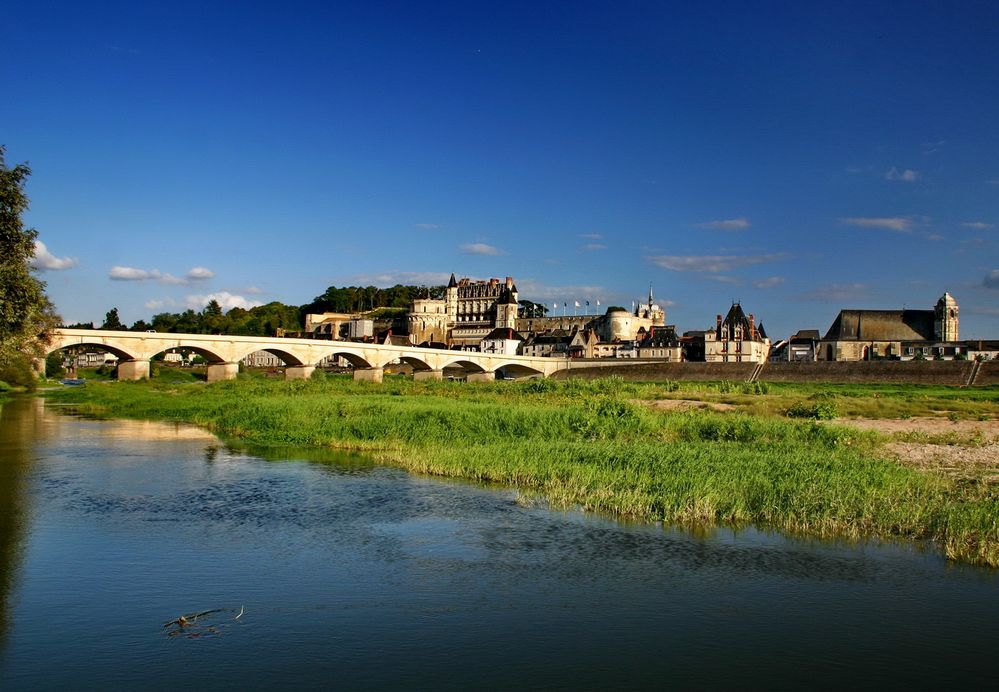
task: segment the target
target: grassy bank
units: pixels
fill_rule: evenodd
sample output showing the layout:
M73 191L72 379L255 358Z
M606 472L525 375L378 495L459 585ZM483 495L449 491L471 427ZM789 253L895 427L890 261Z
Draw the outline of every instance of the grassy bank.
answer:
M678 523L720 522L737 525L751 523L805 535L933 539L951 558L999 566L999 493L988 483L969 484L903 466L883 457L878 436L844 427L771 415L769 410L831 392L821 391L715 392L720 396L749 397L748 413L652 409L642 400L685 395L673 384L646 385L615 380L506 382L483 386L389 378L380 386L340 379L288 382L249 378L206 386L182 386L166 383L120 383L91 386L50 394L90 412L118 416L186 421L259 445L323 446L366 451L379 460L419 472L504 483L542 494L556 505L575 506L642 519ZM995 396L973 405L971 415L989 415ZM756 412L752 401L770 402ZM852 397L832 393L835 402Z

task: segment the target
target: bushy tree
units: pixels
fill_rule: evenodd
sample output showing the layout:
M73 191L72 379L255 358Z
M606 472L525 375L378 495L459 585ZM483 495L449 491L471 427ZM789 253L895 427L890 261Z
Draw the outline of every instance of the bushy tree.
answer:
M23 187L31 172L26 163L7 168L4 157L5 148L0 145L0 379L22 381L31 372L31 359L43 356L49 331L59 323L53 308L44 291L44 283L34 276L30 263L34 255L34 247L37 231L23 226L22 215L28 208L29 201Z
M120 320L117 307L114 307L106 313L105 321L99 329L106 330L125 330L126 328Z

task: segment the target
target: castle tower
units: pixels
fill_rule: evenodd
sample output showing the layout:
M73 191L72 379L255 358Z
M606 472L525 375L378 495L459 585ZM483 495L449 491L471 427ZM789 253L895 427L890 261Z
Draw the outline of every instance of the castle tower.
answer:
M447 334L447 324L446 301L426 298L413 300L407 318L410 340L414 345L426 342L445 342Z
M957 301L947 292L938 300L934 309L934 335L939 341L952 342L959 340L959 310Z
M449 325L453 325L457 322L458 304L458 285L454 273L452 273L448 284L445 291L445 306L447 318Z
M503 328L516 329L516 324L519 307L517 299L517 290L511 277L507 277L505 285L496 304L496 328Z

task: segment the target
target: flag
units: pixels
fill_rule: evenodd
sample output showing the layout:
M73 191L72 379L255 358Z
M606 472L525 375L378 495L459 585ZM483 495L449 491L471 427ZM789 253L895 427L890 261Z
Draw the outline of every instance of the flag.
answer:
M590 301L588 300L584 302L588 308L590 305Z
M597 300L596 302L596 306L599 307L601 305L600 300Z
M577 299L574 303L574 307L578 308L581 307L581 306L578 300Z
M557 309L557 303L553 303L553 309Z

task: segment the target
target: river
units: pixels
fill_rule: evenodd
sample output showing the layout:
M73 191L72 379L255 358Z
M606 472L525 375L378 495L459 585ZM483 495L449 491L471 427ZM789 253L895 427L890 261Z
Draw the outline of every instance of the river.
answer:
M999 650L999 572L949 563L928 546L796 540L753 529L690 532L575 512L554 512L512 490L417 476L346 455L239 450L190 425L92 420L70 416L36 398L18 398L0 408L0 685L5 689L303 688L374 689L581 689L691 687L797 687L983 685L994 682L994 653Z

